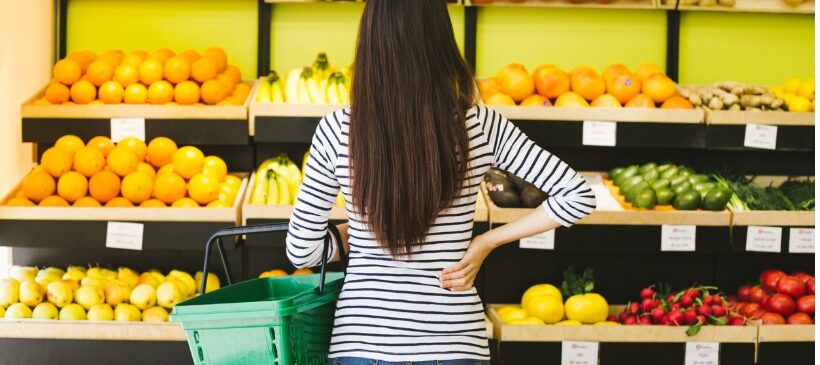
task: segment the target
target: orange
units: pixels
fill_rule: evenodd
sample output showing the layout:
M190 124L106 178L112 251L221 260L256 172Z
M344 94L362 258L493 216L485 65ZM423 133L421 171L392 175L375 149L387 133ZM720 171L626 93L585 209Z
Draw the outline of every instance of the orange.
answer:
M24 197L14 197L8 201L6 205L9 206L36 206L33 202Z
M200 173L201 174L194 175L190 180L187 188L189 196L200 204L209 204L217 199L220 191L218 178L212 175Z
M626 66L622 64L614 64L607 67L604 71L602 76L607 84L613 80L616 76L624 74L631 74L630 70Z
M618 100L613 95L609 94L605 94L598 97L592 101L591 106L594 107L608 107L621 108L622 106Z
M109 154L107 159L108 165L114 173L121 177L127 175L132 172L136 171L139 160L134 152L130 149L123 146L116 146Z
M73 59L66 58L57 62L53 68L53 76L55 80L65 85L71 85L80 79L83 71L80 64Z
M248 84L242 83L237 83L231 95L235 97L236 97L236 99L244 101L246 99L250 92L250 87Z
M204 154L198 148L191 146L185 146L180 148L174 153L172 158L173 170L185 179L189 179L195 175L201 173L204 166Z
M139 81L139 75L138 66L130 63L121 63L115 70L114 76L114 80L121 84L124 88Z
M143 202L138 206L141 207L146 208L167 207L167 205L161 201L160 201L156 199L150 199Z
M638 94L632 99L628 101L625 105L626 108L655 108L655 103L650 97L645 94Z
M88 103L87 105L105 105L105 103L104 103L98 99L97 100L93 100Z
M136 55L132 53L133 54L127 55L122 59L120 66L121 65L129 65L135 68L137 71L140 65L145 59L146 58L139 56L141 55Z
M225 181L225 183L232 186L237 192L239 188L242 182L242 181L239 177L232 175L227 175Z
M223 73L218 75L215 80L221 84L222 84L226 97L230 94L231 90L233 90L236 85L236 84L231 77Z
M165 104L173 100L174 94L174 86L167 81L163 80L159 80L150 85L148 89L148 93L147 100L150 104Z
M48 207L67 207L70 205L69 204L66 200L59 196L50 196L40 201L39 206Z
M273 277L279 277L286 276L288 275L286 271L279 269L274 269L261 273L258 278Z
M572 91L564 93L558 97L555 103L555 107L585 107L590 106L584 98L584 97L577 93Z
M644 81L642 86L643 90L643 93L650 97L655 103L662 103L668 99L676 95L677 91L675 83L670 78L665 75L658 73L649 77Z
M144 172L136 171L129 174L122 180L121 187L121 195L133 203L138 204L151 198L151 196L153 189L153 182L150 176Z
M162 79L163 75L163 69L162 62L155 59L146 59L139 67L139 77L141 82L146 85L149 85L153 83Z
M57 191L59 196L70 202L73 202L85 196L88 191L88 182L85 176L75 171L69 171L60 177L57 184Z
M91 177L98 172L102 171L106 164L105 157L101 151L93 147L83 147L74 153L73 166L74 170L82 174L87 177Z
M76 207L101 207L101 205L98 201L91 197L82 197L74 202L73 206Z
M116 81L110 80L112 81L107 81L100 86L99 92L99 100L106 104L117 104L121 103L124 95L124 89L122 85Z
M545 65L542 65L537 67L533 74L536 90L539 94L547 98L552 99L557 98L561 94L569 90L570 86L570 78L566 73L557 67Z
M641 89L641 81L635 76L631 74L618 74L611 79L607 84L607 92L617 98L620 103L624 104L626 103L640 93Z
M157 175L154 184L153 196L157 199L167 204L171 204L185 197L186 196L187 188L185 180L177 174L172 172L170 173L162 173Z
M663 109L693 109L694 107L692 103L688 100L678 95L675 95L664 102L661 107Z
M139 83L135 83L126 87L124 97L124 102L127 104L142 104L146 103L147 99L147 90L145 86Z
M224 182L220 184L220 192L217 200L223 200L221 201L231 202L235 201L236 197L238 193L238 187L227 183L228 182Z
M202 173L215 175L220 182L224 182L228 171L226 163L220 158L216 156L206 156L203 162L203 168Z
M535 85L533 79L523 66L516 64L505 67L499 74L498 78L501 86L501 92L508 95L518 103L534 93L535 89Z
M112 79L114 72L114 66L104 60L97 59L89 65L85 75L88 75L88 79L93 85L98 87L102 85L103 83Z
M185 57L181 55L175 55L164 62L164 75L165 79L174 84L179 83L188 79L190 75L191 67L191 62Z
M217 199L206 205L207 208L231 208L232 204L229 202Z
M663 74L663 72L657 64L651 63L644 63L636 69L635 74L638 78L644 81L654 74L658 73Z
M64 135L59 138L55 143L55 147L58 147L70 152L72 154L81 148L85 146L82 140L78 137L74 135Z
M51 175L43 171L37 171L35 170L28 174L22 181L21 190L27 198L34 202L38 202L54 193L56 188L56 183Z
M160 168L157 172L157 175L160 175L165 173L169 173L173 172L173 167L172 163L169 163Z
M69 100L70 96L70 91L68 87L60 83L53 82L46 88L45 93L45 99L54 104L61 104Z
M155 179L156 175L156 173L154 169L150 164L143 162L139 162L137 167L137 171L142 172L146 174L153 180Z
M589 66L579 66L581 67L577 67L569 72L568 75L571 78L575 77L581 74L598 75L597 71L593 68Z
M551 106L550 100L543 96L538 94L535 94L528 97L521 102L520 106L529 106L538 107Z
M112 141L108 137L102 136L94 136L87 144L87 146L98 149L102 153L104 157L107 157L110 151L115 147Z
M307 268L301 268L296 270L290 275L296 275L294 276L303 275L309 275L314 273L311 269Z
M147 59L149 55L150 54L146 51L141 49L133 50L131 54L139 57L143 59Z
M71 100L78 104L87 104L92 101L96 98L96 89L94 85L87 80L80 80L71 85L70 92Z
M88 66L96 57L96 56L92 51L88 50L83 50L81 51L76 51L71 53L67 55L66 59L71 59L78 63L80 67L82 72L85 72Z
M203 101L207 104L213 105L217 103L223 99L227 96L227 90L224 84L217 80L207 80L201 87L200 95Z
M201 58L201 56L197 51L192 49L189 49L177 54L185 58L191 63Z
M46 150L41 157L41 164L50 175L56 178L71 170L73 161L73 156L71 152L57 146L55 146Z
M135 137L127 137L120 141L117 145L117 147L124 147L130 149L137 157L139 161L144 161L147 149L145 142Z
M183 208L200 207L200 206L197 202L190 198L183 198L176 201L171 205L172 207Z
M239 83L242 81L242 77L240 69L235 65L229 65L224 69L224 74L228 75L234 82L235 83Z
M496 77L491 77L486 79L479 81L479 90L482 98L485 102L492 96L500 91L500 84Z
M89 195L99 202L106 203L119 195L120 187L120 179L115 173L108 171L101 171L92 176L89 182Z
M147 147L147 161L156 168L160 168L171 163L174 155L178 148L175 142L167 137L156 137L150 141Z
M124 198L120 197L117 197L112 199L105 204L105 207L132 207L135 205L128 200Z
M217 63L213 59L204 57L194 61L191 65L191 78L201 83L215 78L219 72Z
M159 61L163 63L168 59L174 56L175 55L174 51L171 50L167 48L160 48L149 54L148 59L153 59Z
M32 102L31 105L52 105L52 103L43 97Z
M189 81L183 81L175 86L174 93L174 101L181 105L193 105L199 101L200 93L199 86L195 82Z
M121 62L125 55L121 50L110 50L103 54L98 57L97 60L101 60L107 62L113 67L118 66Z
M227 64L227 55L225 51L220 47L210 47L204 51L202 55L205 58L209 58L213 60L217 66L219 72L225 71Z
M578 93L587 100L590 101L604 94L606 90L604 79L597 75L585 74L581 74L571 78L571 90Z
M501 92L497 92L485 100L486 105L498 105L515 106L516 104L514 100L510 96L506 94Z

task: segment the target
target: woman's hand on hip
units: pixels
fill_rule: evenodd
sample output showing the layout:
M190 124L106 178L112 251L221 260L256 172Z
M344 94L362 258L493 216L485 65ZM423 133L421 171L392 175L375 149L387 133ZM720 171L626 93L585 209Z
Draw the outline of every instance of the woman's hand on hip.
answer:
M492 250L489 244L486 244L478 235L470 244L463 258L458 263L446 268L441 272L440 281L441 287L453 291L465 291L471 289L483 262Z

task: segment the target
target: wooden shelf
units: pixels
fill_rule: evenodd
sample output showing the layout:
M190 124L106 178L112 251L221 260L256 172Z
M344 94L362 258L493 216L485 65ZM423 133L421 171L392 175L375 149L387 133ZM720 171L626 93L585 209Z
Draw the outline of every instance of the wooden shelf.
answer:
M758 336L760 342L815 342L815 325L761 325L759 328L759 332Z
M762 124L792 126L815 126L815 112L796 112L774 111L708 111L706 114L706 123L712 125L731 125Z
M269 220L273 221L290 219L294 205L271 205L251 204L250 201L253 189L253 183L250 182L242 204L242 221L243 225L247 225L248 220L263 220ZM331 213L330 220L347 220L347 213L345 207L333 205ZM253 173L248 181L255 182L255 173Z
M186 341L186 334L180 325L174 322L160 323L132 322L102 321L67 321L24 319L20 320L12 319L0 319L0 338L74 340L104 340L127 341Z
M704 123L704 111L699 109L688 110L680 109L654 109L620 108L586 107L577 108L567 107L532 107L510 106L490 106L510 120L523 121L604 121L646 123L669 123L700 124Z
M527 0L515 3L508 0L496 0L489 4L475 4L470 0L465 0L465 6L485 7L489 8L496 7L531 7L569 9L620 9L643 10L654 10L655 6L652 0L616 0L609 4L602 4L592 1L577 4L569 3L564 0L544 1L546 0Z
M732 226L772 226L795 227L815 227L815 211L732 211Z
M721 6L679 6L678 10L687 11L733 12L736 13L772 13L795 14L815 14L815 8L814 0L809 0L797 7L790 6L782 0L737 0L735 6L731 7ZM670 10L675 8L675 0L666 0L667 4L662 4L659 2L658 8L666 10Z

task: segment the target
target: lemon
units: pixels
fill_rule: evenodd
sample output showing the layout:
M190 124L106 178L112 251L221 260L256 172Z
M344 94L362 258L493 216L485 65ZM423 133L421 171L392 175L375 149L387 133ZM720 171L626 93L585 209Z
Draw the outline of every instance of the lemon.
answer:
M798 96L793 92L786 92L782 97L782 99L787 103L789 102L794 98Z
M563 318L564 312L564 306L560 298L554 295L548 294L537 294L530 298L524 308L529 315L540 319L549 324L557 323Z
M499 317L501 318L504 323L509 323L514 320L524 319L528 316L526 310L519 308L512 308L509 310L504 312L504 314L499 313Z
M567 318L571 320L576 320L582 323L589 324L600 322L605 320L609 312L607 301L601 295L594 293L588 293L573 296L568 299L565 306Z
M806 80L801 83L796 92L797 95L806 98L810 100L814 99L815 86L813 82Z
M779 98L783 98L785 92L783 88L784 87L776 86L769 89L769 91L775 96Z
M522 307L526 307L529 299L536 295L541 294L555 295L559 300L559 301L563 301L561 293L558 288L552 285L548 284L539 284L531 287L526 290L522 297L521 301Z
M787 105L790 112L809 112L811 109L811 102L807 98L800 96L796 96L787 101Z
M540 319L535 317L526 317L528 318L520 319L516 319L509 322L508 324L515 325L542 325L546 324Z
M569 326L578 325L582 325L582 323L576 320L565 320L554 324L556 325Z
M621 325L617 322L611 321L601 321L603 322L598 322L593 325L604 326L612 326Z
M784 90L785 92L789 92L796 93L802 82L800 79L795 77L796 78L791 78L787 80L784 86Z

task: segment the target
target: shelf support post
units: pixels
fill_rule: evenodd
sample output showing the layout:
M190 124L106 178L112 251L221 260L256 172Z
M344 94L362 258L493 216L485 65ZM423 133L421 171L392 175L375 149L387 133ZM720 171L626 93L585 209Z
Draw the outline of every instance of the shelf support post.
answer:
M271 29L272 5L264 1L266 0L258 0L258 28L257 61L257 76L260 77L268 74L270 70L271 44Z

